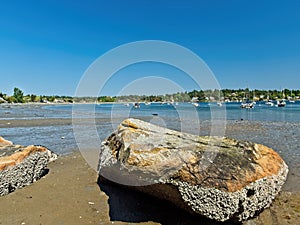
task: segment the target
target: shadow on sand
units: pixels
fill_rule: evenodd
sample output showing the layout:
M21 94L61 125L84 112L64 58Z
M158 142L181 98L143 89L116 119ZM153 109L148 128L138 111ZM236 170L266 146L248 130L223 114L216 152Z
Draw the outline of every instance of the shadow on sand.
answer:
M231 224L233 223L222 223L207 219L203 217L199 216L195 216L188 213L167 202L139 192L131 190L125 187L117 185L106 180L105 178L99 177L97 182L99 186L101 191L105 192L108 197L109 211L110 221L119 221L133 223L144 222L151 221L159 223L163 225L224 225Z

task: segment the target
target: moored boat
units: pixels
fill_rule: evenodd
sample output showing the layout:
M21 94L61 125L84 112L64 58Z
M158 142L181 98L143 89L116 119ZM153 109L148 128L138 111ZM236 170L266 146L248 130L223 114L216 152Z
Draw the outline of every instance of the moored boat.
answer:
M280 107L285 107L286 106L286 102L283 100L279 100L278 102L277 100L277 105L275 106Z
M254 104L255 106L254 102L246 101L247 102L242 102L240 106L241 108L245 108L249 109L254 108Z
M192 105L196 107L200 106L199 105L199 103L195 102L193 102Z
M265 104L270 106L274 106L274 104L272 100L267 100Z
M134 102L134 108L137 108L135 109L140 108L140 103L136 102L135 104Z

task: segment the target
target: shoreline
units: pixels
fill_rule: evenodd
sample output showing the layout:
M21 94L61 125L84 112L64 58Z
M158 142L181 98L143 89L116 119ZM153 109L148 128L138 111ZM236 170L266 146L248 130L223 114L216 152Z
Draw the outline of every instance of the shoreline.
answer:
M110 224L122 225L129 224L156 225L160 224L165 225L177 224L179 220L184 224L196 225L203 224L221 225L227 223L220 223L208 220L201 217L193 216L163 201L139 193L133 192L115 185L104 183L97 183L98 176L96 172L88 166L79 152L76 152L65 156L61 156L55 161L48 164L49 173L40 180L27 187L18 190L5 196L0 197L0 224L6 225L11 224L101 224L105 225ZM265 210L257 217L242 223L245 225L257 224L258 225L270 225L277 221L277 224L296 224L300 219L300 191L294 192L288 192L282 191L269 208Z
M103 104L133 104L137 102L140 103L156 103L160 104L167 103L171 103L172 105L172 102L168 101L155 101L151 102L145 101L125 101L105 102L96 102L92 101L90 102L35 102L15 103L0 103L0 106L13 106L32 105L39 105L43 106L52 105L70 105L75 104L73 105L78 105L83 104L81 105L90 104L100 105ZM214 101L196 101L199 103L204 103L208 104L212 103L216 103L221 102L216 100ZM237 103L241 103L244 101L222 101L222 103L226 104L234 103L239 104ZM268 99L262 99L264 100L254 101L257 102L264 103L268 101ZM300 99L296 99L294 104L296 104L300 103ZM176 103L192 103L192 101L190 101L180 102L180 101ZM290 101L288 99L284 99L288 102ZM274 102L278 100L272 100Z

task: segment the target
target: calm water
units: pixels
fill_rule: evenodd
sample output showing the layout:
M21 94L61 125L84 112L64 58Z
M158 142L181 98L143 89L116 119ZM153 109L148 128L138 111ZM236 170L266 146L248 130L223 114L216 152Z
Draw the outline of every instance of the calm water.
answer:
M220 107L213 103L200 103L199 107L195 107L188 103L179 103L177 106L157 103L153 103L150 105L141 104L140 109L133 109L132 105L128 107L123 104L112 104L90 105L82 105L76 106L76 111L80 114L79 117L92 117L95 115L96 118L110 118L112 113L114 117L125 115L124 110L129 115L134 117L137 116L151 116L156 113L161 117L174 118L178 117L178 110L182 110L187 114L194 112L196 108L200 119L201 120L210 120L212 111L217 113L219 111L223 113L225 106L227 120L239 120L241 119L253 121L293 122L300 122L300 100L295 103L287 103L286 107L279 108L274 106L272 107L266 105L262 102L256 104L255 108L251 109L241 109L239 103L227 103ZM45 106L37 105L0 105L0 119L33 119L56 118L72 118L72 105L49 105ZM90 110L95 107L95 114L91 115Z
M186 124L185 128L191 128L188 132L197 133L192 129L196 124L200 129L200 135L209 135L210 131L211 119L218 121L226 120L226 136L245 140L249 140L269 146L276 150L284 159L288 164L293 174L300 177L300 102L292 103L287 103L286 107L280 108L267 106L262 102L256 104L255 108L251 109L241 109L239 103L227 103L220 107L213 103L200 103L200 106L196 108L192 105L188 103L180 103L177 105L172 105L153 103L150 105L141 104L140 109L134 109L132 105L128 106L121 104L81 105L76 105L72 115L72 105L4 105L0 105L0 119L2 124L9 120L21 120L28 126L13 127L0 128L0 135L16 143L24 145L35 144L43 145L57 153L62 154L66 154L78 149L74 136L72 123L59 125L50 122L45 126L30 126L30 121L35 120L67 119L76 118L96 118L96 126L100 139L107 137L123 119L130 117L140 118L150 122L155 123L168 128L180 130L182 125L182 120ZM90 138L89 127L86 126L82 129L84 138ZM199 120L199 124L195 123L195 119Z
M124 119L130 117L141 118L168 128L180 130L183 122L189 124L185 127L201 126L207 128L211 120L226 120L227 125L236 124L238 127L237 121L242 121L241 125L249 123L259 123L266 133L264 137L260 137L258 141L272 146L273 141L283 138L288 138L284 142L293 147L294 142L290 143L289 137L295 137L299 138L300 110L300 101L293 103L287 103L287 106L282 108L266 106L263 102L256 104L255 108L251 109L241 109L239 103L227 103L220 107L213 103L200 103L200 107L195 107L188 103L180 103L177 105L171 105L156 103L149 105L141 104L140 109L134 109L132 105L128 106L121 104L81 105L76 105L74 109L72 105L0 105L0 118L5 124L5 120L18 120L27 121L39 119L71 119L72 117L79 118L90 118L103 119L97 122L97 127L100 137L104 138ZM74 141L72 126L70 125L65 126L52 124L50 122L49 126L40 126L13 128L0 128L0 135L7 137L16 143L25 144L41 144L52 147L54 151L61 153L65 153L77 147ZM239 134L235 134L236 138L248 139L252 140L255 136L252 129L248 129ZM67 144L60 146L56 141L62 137ZM200 134L209 135L208 129L203 129ZM279 134L272 136L266 134L278 132ZM189 130L184 130L193 133L193 129Z

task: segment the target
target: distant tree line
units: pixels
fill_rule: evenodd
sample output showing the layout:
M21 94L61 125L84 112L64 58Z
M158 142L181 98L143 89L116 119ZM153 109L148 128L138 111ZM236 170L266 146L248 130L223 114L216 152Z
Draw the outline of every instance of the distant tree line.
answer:
M40 95L30 94L24 95L24 92L20 89L16 87L15 87L13 91L13 95L11 96L8 95L1 92L0 93L0 103L46 103L51 102L64 103L72 103L73 101L73 97L67 96L57 96L59 95L52 96Z
M242 101L248 99L257 101L261 101L281 99L291 99L295 100L300 99L300 90L293 90L285 89L281 91L277 90L260 90L256 89L254 90L250 90L248 88L244 89L233 89L211 90L195 90L188 92L178 92L174 94L158 95L152 95L148 96L142 95L140 96L138 95L118 96L115 101L124 102L144 101L149 102L158 102L169 101L182 102L197 101L201 102L222 101Z
M268 100L285 99L300 100L300 90L293 90L287 89L281 90L262 90L254 89L256 90L242 89L233 89L211 90L195 90L188 92L178 92L173 94L157 95L137 95L115 96L83 97L60 96L56 95L49 96L43 95L38 95L30 94L24 95L24 92L20 88L15 87L12 96L7 95L0 92L0 103L72 103L99 102L159 102L170 101L181 102L198 101L202 102L219 101L242 101L246 99L252 99L256 101Z

